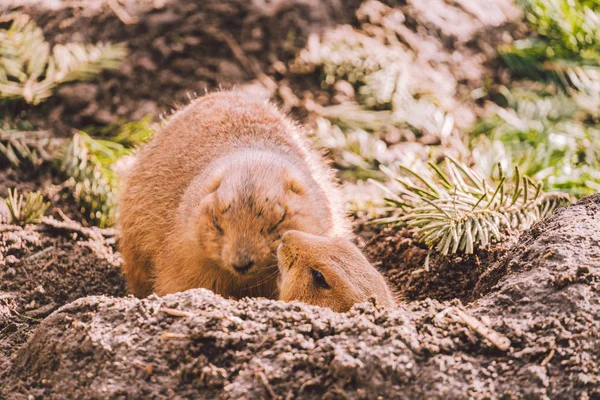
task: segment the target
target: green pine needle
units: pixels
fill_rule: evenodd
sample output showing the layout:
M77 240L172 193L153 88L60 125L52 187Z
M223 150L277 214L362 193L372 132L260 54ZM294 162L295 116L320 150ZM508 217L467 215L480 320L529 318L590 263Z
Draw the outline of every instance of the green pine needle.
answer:
M101 227L113 225L115 219L119 180L113 168L114 164L124 156L132 154L137 146L149 141L154 131L151 125L151 117L146 117L139 121L128 123L118 128L112 127L103 133L102 139L97 137L92 137L84 132L76 133L65 149L60 163L62 172L68 177L67 184L71 188L73 197L85 218L92 223Z
M559 193L542 193L541 186L526 177L521 178L517 170L513 184L509 186L502 175L498 185L493 185L487 182L472 169L452 158L446 157L446 169L450 174L443 173L440 168L432 167L432 176L438 177L436 183L407 168L401 168L411 176L400 178L388 169L384 170L391 178L402 185L396 197L403 200L390 202L394 215L374 222L406 227L415 229L415 236L429 247L445 255L460 252L469 254L479 247L485 247L494 242L500 242L513 230L523 231L558 208L570 203L569 196Z
M79 206L82 213L87 219L101 227L108 226L114 222L116 203L116 195L117 177L111 166L122 156L128 154L128 150L120 144L111 141L94 139L82 131L75 134L65 150L61 166L62 171L69 177L67 182L72 191L73 197Z
M119 185L117 177L111 166L123 157L133 153L136 147L150 140L154 131L150 115L138 121L127 123L121 126L113 126L97 131L98 137L93 137L84 132L77 132L71 140L51 137L50 132L38 131L0 130L0 164L9 165L16 169L33 171L45 168L59 170L59 175L66 180L66 184L85 219L89 223L103 227L111 225L115 218L116 198Z
M8 197L4 199L11 216L12 223L22 226L40 221L43 217L50 204L49 202L45 202L43 196L37 192L30 192L26 198L24 198L23 194L19 194L16 188L14 190L8 189Z
M500 55L508 67L515 75L539 81L552 81L565 88L574 88L582 92L598 95L600 78L600 5L597 1L577 0L518 0L524 11L527 22L537 33L536 37L519 40L511 45L504 45L499 48Z

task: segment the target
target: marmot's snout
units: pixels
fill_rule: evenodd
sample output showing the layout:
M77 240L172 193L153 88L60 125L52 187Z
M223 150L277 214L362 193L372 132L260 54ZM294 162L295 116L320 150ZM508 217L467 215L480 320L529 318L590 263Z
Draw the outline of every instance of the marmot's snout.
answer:
M277 254L278 266L280 270L284 269L287 270L291 269L294 265L299 251L298 246L302 246L302 242L303 236L309 237L312 236L296 230L287 231L282 237L281 242L277 249Z
M238 240L228 239L229 243L224 246L221 256L223 267L228 269L232 272L241 275L252 274L260 270L268 267L273 263L270 249L267 244L255 239L255 242L246 241L245 246L242 240Z
M237 272L243 275L250 271L253 266L254 266L255 262L254 258L246 249L241 249L236 252L232 261L231 262L231 267Z

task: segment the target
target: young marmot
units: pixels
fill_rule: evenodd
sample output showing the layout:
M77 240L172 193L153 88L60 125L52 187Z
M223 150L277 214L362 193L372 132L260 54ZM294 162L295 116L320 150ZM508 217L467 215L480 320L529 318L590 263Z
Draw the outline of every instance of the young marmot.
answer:
M229 298L256 297L277 298L278 271L276 253L282 234L289 230L297 230L322 236L339 237L349 236L351 232L332 173L318 154L309 149L304 132L269 103L239 92L218 92L195 100L172 117L141 152L131 172L127 174L121 196L119 223L121 231L120 250L124 260L123 269L131 292L140 297L156 292L159 296L201 286Z
M371 297L375 297L378 304L387 307L394 307L396 303L392 292L382 275L371 265L357 247L347 240L342 238L320 237L297 231L288 231L283 237L278 249L278 263L281 276L280 289L280 300L289 301L297 300L309 304L330 308L337 312L346 312L356 303L365 302Z

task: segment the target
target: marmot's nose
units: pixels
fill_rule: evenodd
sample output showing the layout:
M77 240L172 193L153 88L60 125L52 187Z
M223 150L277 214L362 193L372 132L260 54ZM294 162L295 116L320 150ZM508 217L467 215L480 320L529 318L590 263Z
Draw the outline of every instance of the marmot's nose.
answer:
M244 274L250 270L254 264L254 261L251 259L245 259L237 261L234 265L233 263L233 267L239 274Z

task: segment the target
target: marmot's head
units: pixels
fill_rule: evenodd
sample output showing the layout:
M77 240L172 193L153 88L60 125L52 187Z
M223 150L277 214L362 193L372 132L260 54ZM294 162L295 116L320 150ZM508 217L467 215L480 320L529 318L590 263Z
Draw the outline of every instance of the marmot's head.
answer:
M354 304L366 301L371 297L375 297L379 304L388 307L393 307L395 303L394 297L385 280L382 276L366 259L358 248L346 239L316 236L298 231L288 231L284 235L278 249L278 264L281 276L280 287L280 299L286 301L297 300L306 303L330 308L338 312L347 312Z
M284 233L289 230L299 230L323 234L331 225L331 216L322 199L322 191L311 178L297 170L291 165L270 154L258 152L238 153L219 163L218 168L203 182L204 193L199 203L194 207L195 211L189 227L195 230L195 240L198 245L197 251L205 258L242 279L249 278L258 274L269 274L273 279L278 273L276 257L276 250Z

